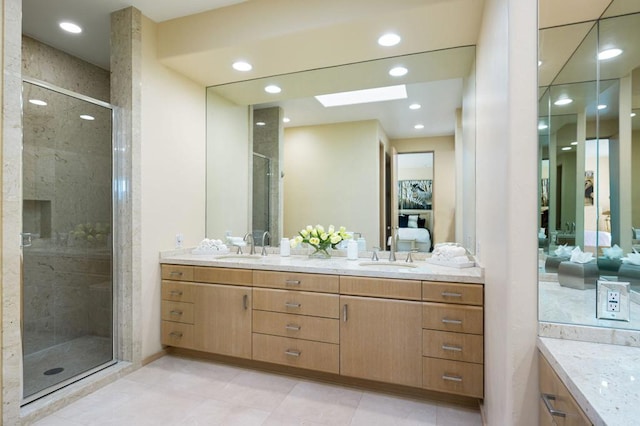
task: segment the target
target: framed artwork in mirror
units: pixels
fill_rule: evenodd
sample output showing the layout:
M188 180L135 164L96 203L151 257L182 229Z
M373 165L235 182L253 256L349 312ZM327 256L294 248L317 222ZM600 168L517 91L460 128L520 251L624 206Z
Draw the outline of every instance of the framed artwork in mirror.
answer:
M399 210L432 210L432 179L426 180L398 180L398 192Z

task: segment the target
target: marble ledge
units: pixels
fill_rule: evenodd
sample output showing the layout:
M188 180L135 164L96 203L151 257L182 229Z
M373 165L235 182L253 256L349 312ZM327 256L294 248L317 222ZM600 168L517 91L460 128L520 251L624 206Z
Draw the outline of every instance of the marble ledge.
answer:
M362 266L361 263L372 263L369 257L362 257L352 262L341 256L335 256L329 259L312 259L305 255L300 254L283 257L277 254L272 254L243 259L231 256L227 258L222 255L196 255L190 254L190 250L173 250L160 253L160 264L171 264L264 270L288 272L297 272L380 278L442 281L484 284L484 272L483 268L476 266L468 268L458 268L429 264L422 258L418 258L411 264L416 267L403 267L404 260L395 261L396 266L389 268L383 265L388 263L383 257L380 258L380 266Z
M553 338L538 337L538 347L590 420L595 425L625 425L636 424L640 414L640 348Z

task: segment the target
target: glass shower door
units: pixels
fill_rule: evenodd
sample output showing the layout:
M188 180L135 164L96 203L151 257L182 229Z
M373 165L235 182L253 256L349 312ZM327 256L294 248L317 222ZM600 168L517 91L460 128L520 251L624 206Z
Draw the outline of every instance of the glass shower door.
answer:
M22 317L24 402L29 402L114 362L113 335L112 225L112 110L107 104L35 84L23 82L23 296Z
M253 235L256 245L261 244L261 240L262 236L265 231L270 231L270 192L271 160L263 155L257 153L253 153L253 180L252 213Z

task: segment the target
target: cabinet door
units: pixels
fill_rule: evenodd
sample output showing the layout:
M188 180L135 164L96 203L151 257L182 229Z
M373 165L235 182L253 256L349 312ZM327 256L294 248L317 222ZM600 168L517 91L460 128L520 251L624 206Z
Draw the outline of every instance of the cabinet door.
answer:
M415 302L346 296L340 296L341 316L340 322L340 374L342 375L416 387L420 387L422 383L422 327L422 303Z
M203 284L197 286L194 310L194 347L198 350L232 356L247 358L251 358L251 300L252 292L250 287L219 285L212 284L208 285Z

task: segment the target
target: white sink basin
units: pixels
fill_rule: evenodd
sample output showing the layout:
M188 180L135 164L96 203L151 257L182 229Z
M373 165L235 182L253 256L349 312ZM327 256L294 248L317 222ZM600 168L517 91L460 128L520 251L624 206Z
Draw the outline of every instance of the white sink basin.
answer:
M227 254L215 257L215 259L220 260L260 260L263 258L261 255L255 254L253 255L249 254Z
M367 262L363 262L359 263L359 266L367 268L375 269L388 270L395 270L411 268L417 268L418 266L412 263L400 262L371 261Z

